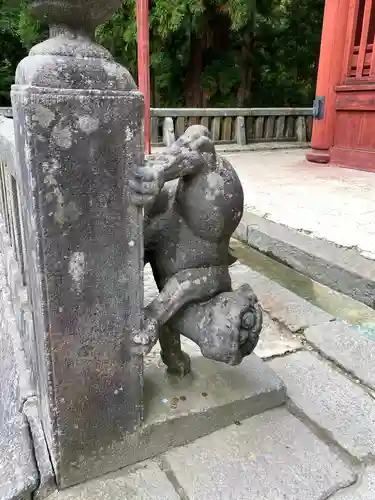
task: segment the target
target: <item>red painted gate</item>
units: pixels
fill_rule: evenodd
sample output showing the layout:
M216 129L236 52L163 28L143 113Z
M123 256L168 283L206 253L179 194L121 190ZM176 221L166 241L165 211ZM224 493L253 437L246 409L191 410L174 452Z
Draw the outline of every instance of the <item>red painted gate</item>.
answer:
M312 140L312 151L306 156L309 161L337 164L345 167L375 171L375 0L326 0L318 75L317 88L316 112L321 115L315 117Z

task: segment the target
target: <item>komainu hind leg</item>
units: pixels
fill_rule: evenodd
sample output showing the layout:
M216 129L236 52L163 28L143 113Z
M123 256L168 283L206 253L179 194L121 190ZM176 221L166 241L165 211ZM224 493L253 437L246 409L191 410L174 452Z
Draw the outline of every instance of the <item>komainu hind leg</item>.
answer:
M161 347L161 358L163 362L167 367L167 373L178 376L182 378L191 371L191 364L190 357L186 353L182 351L180 335L179 333L170 329L166 326L163 326L160 332L159 340Z

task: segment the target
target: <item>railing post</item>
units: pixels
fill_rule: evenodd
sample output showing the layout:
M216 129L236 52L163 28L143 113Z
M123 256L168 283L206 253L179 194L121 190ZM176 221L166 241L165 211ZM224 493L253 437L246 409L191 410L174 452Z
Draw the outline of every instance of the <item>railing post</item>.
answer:
M256 118L255 123L255 139L262 139L264 136L264 124L265 120L264 116L260 116Z
M163 126L163 144L168 147L172 145L175 140L175 135L173 119L171 117L167 117L164 119Z
M221 128L221 117L219 116L215 116L212 121L211 130L212 141L217 142L220 140Z
M235 127L235 131L236 141L238 145L246 145L246 137L245 120L243 116L238 116L236 119Z
M307 133L305 117L303 116L299 116L296 120L296 138L298 142L302 143L307 142Z
M151 118L151 145L158 145L159 141L159 118L154 116L154 117Z
M99 0L87 2L41 0L30 3L34 14L50 24L50 38L32 49L29 56L20 63L12 91L12 100L18 159L22 173L21 194L27 261L29 291L33 309L37 354L40 413L58 483L64 487L118 467L125 449L118 446L136 429L142 418L142 359L131 354L131 339L134 331L140 328L142 293L142 242L141 212L129 202L128 180L133 168L143 162L143 99L128 71L115 62L105 49L92 42L89 35L117 6L117 0Z
M279 116L276 120L276 139L283 139L285 136L285 125L286 121L285 116Z

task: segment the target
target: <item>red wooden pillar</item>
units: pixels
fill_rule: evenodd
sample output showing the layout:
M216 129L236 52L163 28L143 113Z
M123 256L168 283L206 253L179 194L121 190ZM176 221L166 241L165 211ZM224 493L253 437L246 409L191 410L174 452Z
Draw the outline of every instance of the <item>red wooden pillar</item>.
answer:
M341 83L343 65L343 61L345 57L345 40L347 32L347 22L349 7L349 0L326 0L324 14L321 44L317 83L316 95L325 99L324 110L324 119L314 119L312 138L312 150L306 156L309 161L321 163L327 163L330 159L330 149L333 144L336 112L335 107L336 96L335 87Z
M138 55L138 83L140 91L144 94L145 111L144 114L144 134L145 150L146 154L150 154L151 150L151 132L150 128L151 124L150 111L151 102L150 93L150 63L149 40L149 0L137 0L136 16L137 22Z

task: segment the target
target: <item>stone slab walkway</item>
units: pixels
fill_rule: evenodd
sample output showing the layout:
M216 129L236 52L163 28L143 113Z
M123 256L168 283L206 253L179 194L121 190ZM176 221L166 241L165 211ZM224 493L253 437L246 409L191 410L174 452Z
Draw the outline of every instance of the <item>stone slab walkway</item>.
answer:
M197 440L186 446L175 448L153 459L51 496L51 500L95 499L128 500L287 500L373 500L375 496L375 381L373 375L375 343L362 336L357 330L333 317L244 265L237 262L231 269L234 287L246 282L252 285L265 310L265 328L257 352L285 383L288 393L287 404L233 424ZM146 268L145 285L146 302L150 300L157 292L150 272ZM185 347L190 353L197 354L196 346L185 342ZM152 356L159 356L157 348Z
M250 212L267 219L346 248L357 248L360 253L366 257L375 259L375 229L374 225L375 203L375 174L332 166L314 164L305 161L306 149L294 150L258 151L226 154L238 173L244 188L246 209Z
M226 155L234 166L244 187L245 201L245 213L235 236L255 249L331 288L371 307L375 305L375 232L373 222L375 211L375 177L372 173L310 163L305 160L305 150L259 151Z

